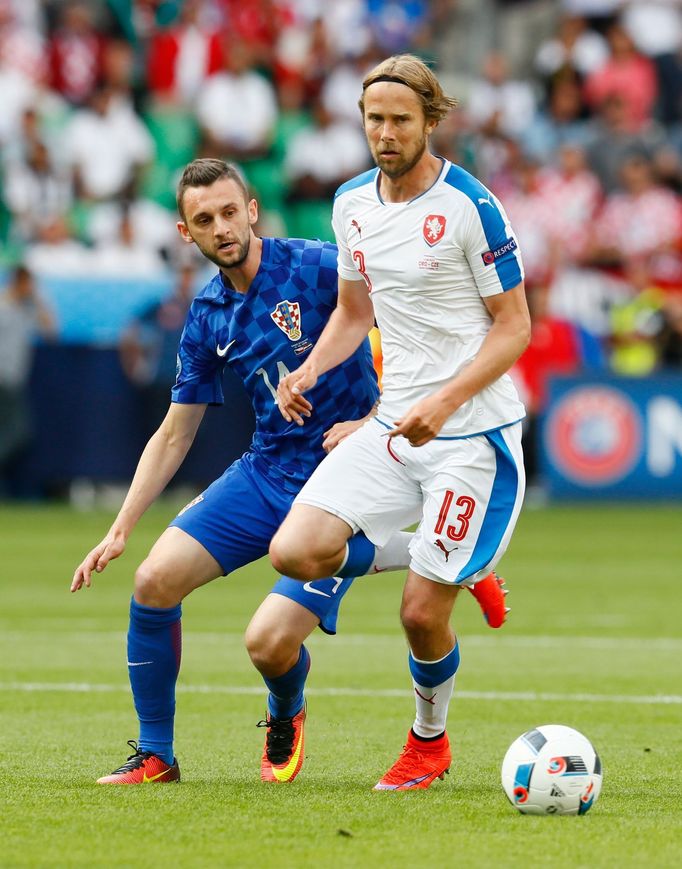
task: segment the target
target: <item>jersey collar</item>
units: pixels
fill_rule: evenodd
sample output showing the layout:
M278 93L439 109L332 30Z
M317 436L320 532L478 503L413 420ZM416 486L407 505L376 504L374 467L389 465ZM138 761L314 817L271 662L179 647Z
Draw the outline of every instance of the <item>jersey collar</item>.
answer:
M375 189L376 195L381 205L387 206L396 205L408 205L414 202L424 196L438 184L447 172L450 166L450 162L438 155L434 155L441 161L442 165L441 171L428 188L409 200L403 203L386 203L383 199L380 193L380 184L381 170L377 171L375 182Z

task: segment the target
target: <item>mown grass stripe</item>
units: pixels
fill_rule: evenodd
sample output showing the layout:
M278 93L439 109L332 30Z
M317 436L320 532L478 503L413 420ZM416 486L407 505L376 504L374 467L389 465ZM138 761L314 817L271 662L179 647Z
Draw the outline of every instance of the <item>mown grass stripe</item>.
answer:
M619 695L578 693L471 691L455 691L457 700L467 700L529 702L588 702L645 705L671 705L682 704L682 695ZM116 692L130 692L128 684L24 682L0 682L0 691L9 692L107 693ZM337 688L306 688L306 693L312 696L339 696L398 697L411 696L411 692L405 689L383 689ZM177 685L178 693L201 694L256 695L264 693L265 688L258 686Z

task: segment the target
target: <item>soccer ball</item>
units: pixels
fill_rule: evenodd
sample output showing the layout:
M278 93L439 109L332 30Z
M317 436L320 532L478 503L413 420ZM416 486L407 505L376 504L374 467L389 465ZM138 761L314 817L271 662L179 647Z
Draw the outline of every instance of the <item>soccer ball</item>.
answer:
M602 783L602 770L600 758L591 743L583 734L567 726L553 724L538 727L523 734L511 744L503 760L501 775L503 787L510 801L522 814L585 814L599 797Z

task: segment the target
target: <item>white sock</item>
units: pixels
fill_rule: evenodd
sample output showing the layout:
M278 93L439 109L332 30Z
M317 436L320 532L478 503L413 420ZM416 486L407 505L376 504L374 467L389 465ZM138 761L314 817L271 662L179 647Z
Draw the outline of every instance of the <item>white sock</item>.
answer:
M415 533L400 531L394 533L383 548L376 547L375 557L366 574L404 569L408 569L410 561L409 545Z
M412 676L416 706L416 716L413 727L415 735L427 738L437 737L445 731L449 703L453 693L456 673L459 663L459 648L457 642L452 650L441 659L434 661L423 661L415 658L411 652L409 656L410 669ZM439 674L446 677L441 683L433 684ZM428 687L419 683L423 680L429 682Z

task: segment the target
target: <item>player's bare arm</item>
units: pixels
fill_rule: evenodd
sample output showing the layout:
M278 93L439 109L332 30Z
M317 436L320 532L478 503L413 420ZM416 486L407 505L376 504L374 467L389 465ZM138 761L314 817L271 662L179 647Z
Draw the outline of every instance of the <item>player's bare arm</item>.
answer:
M378 407L378 399L371 411L365 416L357 420L350 420L337 423L324 433L323 448L327 454L351 434L365 424L365 423L376 415Z
M193 441L206 409L206 404L189 405L172 403L160 427L150 439L141 456L132 482L120 511L104 539L91 550L74 572L70 590L74 592L85 586L90 588L92 571L100 573L112 559L119 557L125 549L128 537L143 514L165 488L182 463Z
M507 292L485 298L484 302L493 320L491 327L475 359L444 387L434 394L416 403L388 434L391 438L400 435L407 438L413 446L422 446L436 437L447 419L464 403L507 372L527 347L530 337L530 320L523 282Z
M277 391L280 412L288 422L293 421L300 425L304 424L300 400L303 394L315 385L319 376L349 358L367 336L374 323L374 310L368 295L367 286L364 281L351 281L339 278L338 303L309 358L295 371L280 380Z

